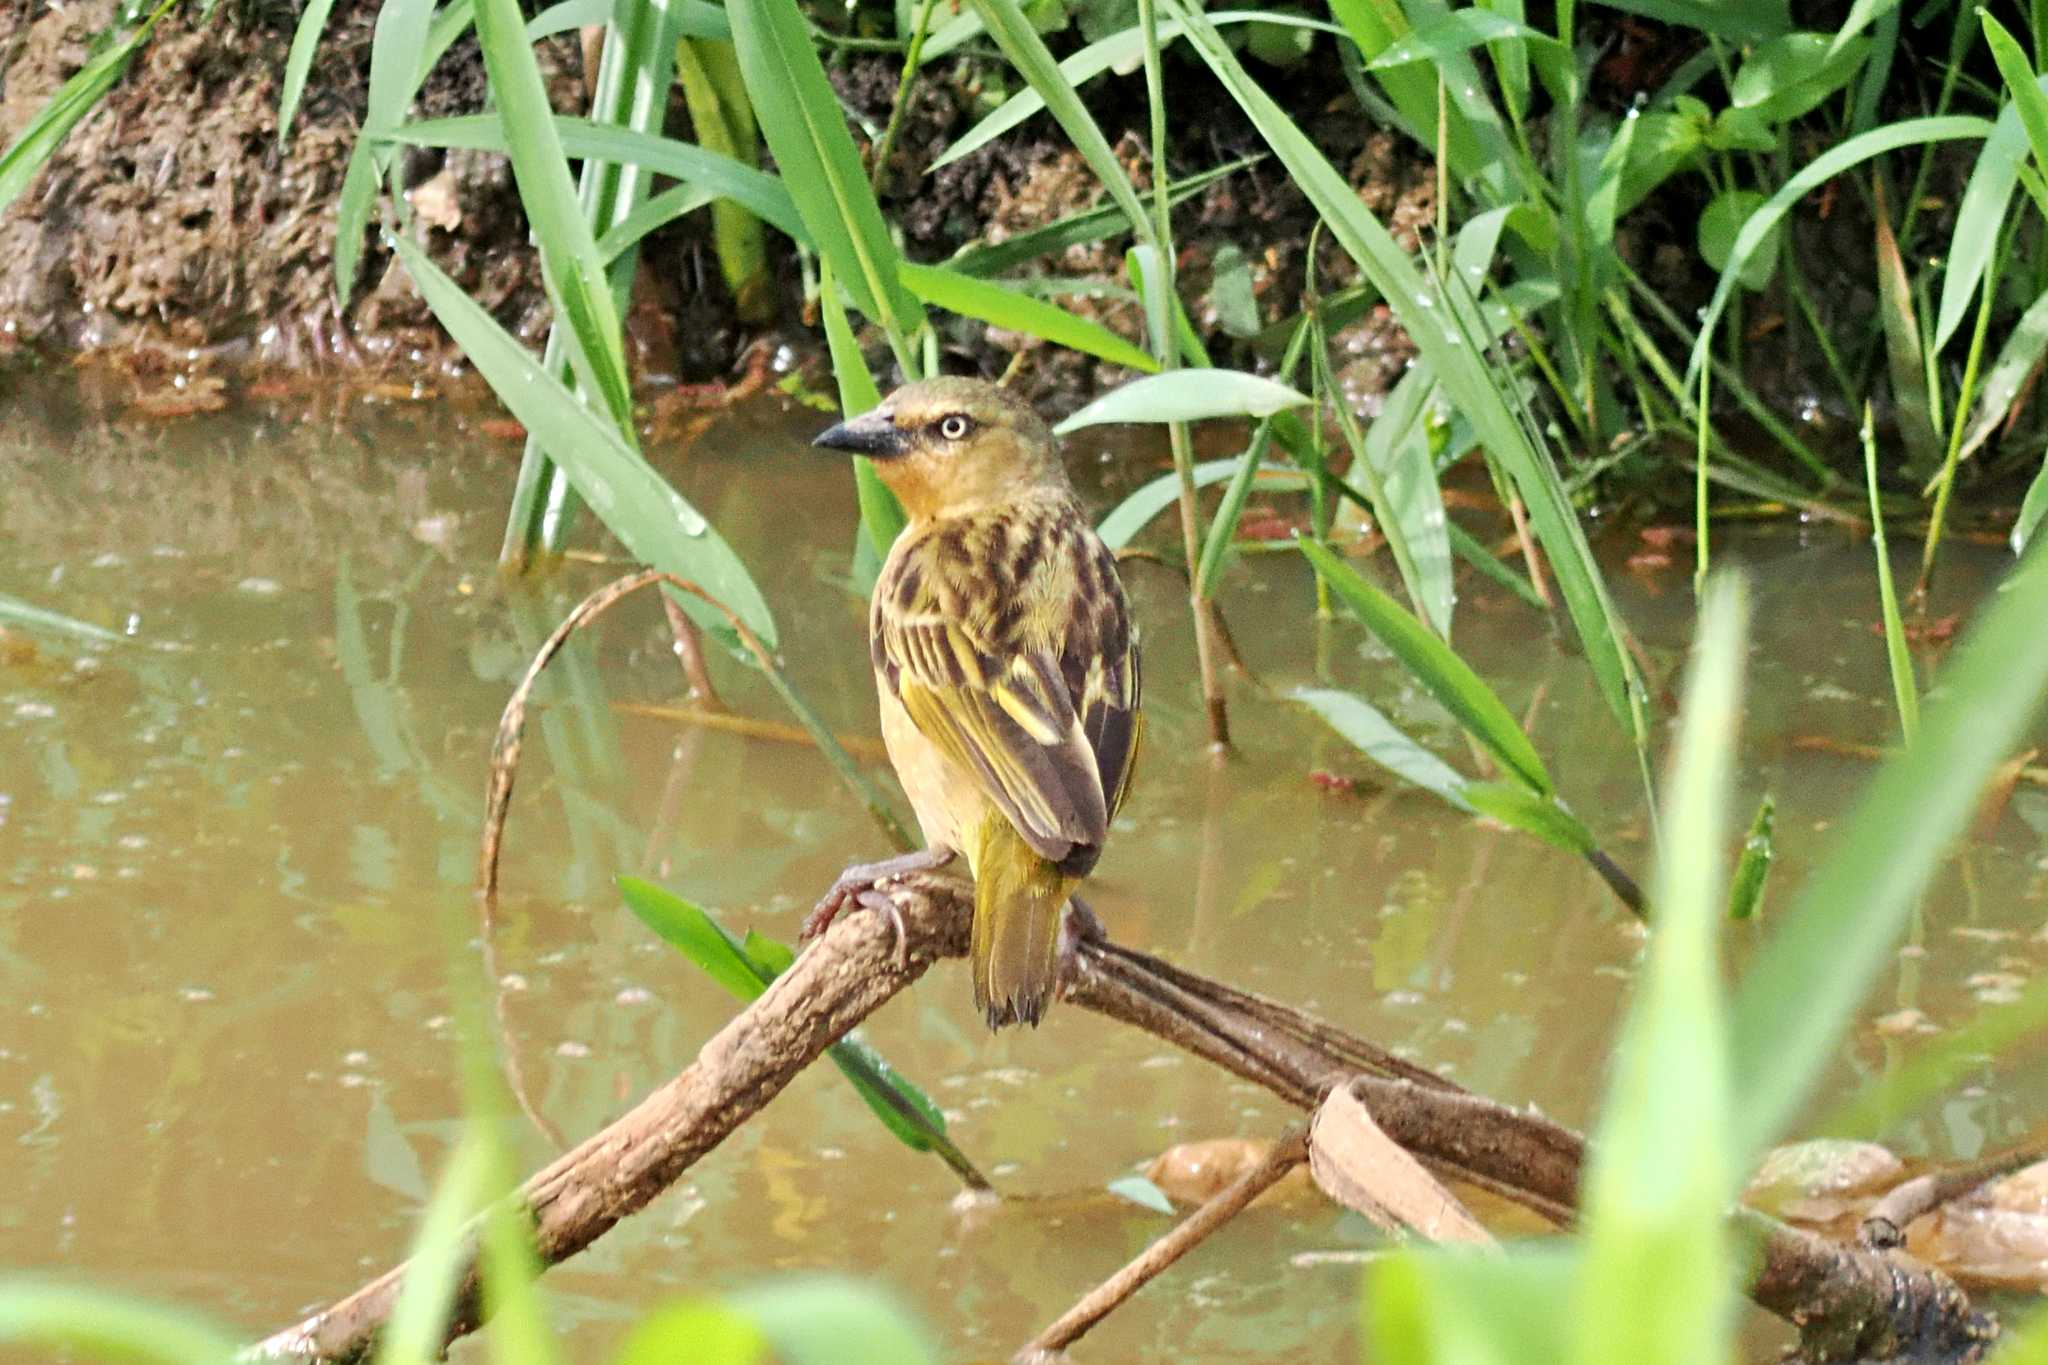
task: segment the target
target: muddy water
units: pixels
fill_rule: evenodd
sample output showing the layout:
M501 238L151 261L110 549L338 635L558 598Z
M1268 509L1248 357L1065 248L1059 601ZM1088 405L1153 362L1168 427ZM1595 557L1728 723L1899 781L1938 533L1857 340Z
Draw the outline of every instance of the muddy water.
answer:
M114 631L114 644L39 633L0 664L0 1265L63 1271L199 1306L254 1334L349 1289L401 1253L460 1117L447 924L464 925L486 752L499 709L532 646L568 605L619 566L574 562L541 589L508 595L490 569L517 448L438 408L335 400L320 415L254 409L167 426L111 425L52 390L27 390L0 420L0 591ZM1202 757L1190 644L1175 582L1141 563L1127 572L1148 642L1150 745L1093 898L1114 933L1197 968L1309 1006L1494 1095L1586 1123L1639 941L1625 915L1572 859L1388 786L1314 720L1242 689L1234 715L1243 755L1220 769ZM597 1359L633 1317L668 1298L811 1268L854 1269L907 1300L958 1360L999 1359L1162 1229L1164 1219L1101 1192L1170 1143L1276 1132L1293 1116L1263 1093L1070 1008L1035 1033L984 1034L958 968L944 968L874 1019L867 1036L948 1110L956 1138L1018 1201L963 1217L944 1166L895 1145L833 1073L809 1074L658 1204L547 1279L575 1359ZM619 907L611 876L653 874L748 926L785 937L842 862L886 847L814 752L630 710L675 699L680 683L652 602L615 613L549 692L512 820L499 968L513 1046L537 1108L567 1135L589 1134L687 1061L733 1007ZM1777 795L1780 906L1867 769L1795 740L1883 741L1890 720L1867 548L1831 528L1780 528L1726 548L1758 573L1759 636L1741 772L1746 797ZM652 455L761 572L800 682L840 730L874 734L859 607L842 586L854 501L842 468L801 449L815 414L760 405ZM1089 1357L1213 1362L1344 1355L1369 1228L1308 1201L1256 1210L1098 1330ZM2041 963L2048 795L2028 787L1940 882L1913 951L1886 975L1832 1079L1837 1095L1914 1051L1872 1021L1907 1007L1950 1027ZM1531 722L1569 797L1631 867L1648 861L1638 778L1579 661L1513 599L1464 583L1457 642ZM1318 678L1358 688L1461 762L1461 746L1353 624L1315 625L1300 564L1267 556L1236 572L1226 605L1251 669L1276 688ZM1946 1158L2014 1142L2048 1102L2048 1073L2033 1056L1895 1128L1897 1146ZM1660 675L1676 666L1689 620L1688 564L1623 566L1634 541L1611 544L1616 592ZM1105 507L1157 457L1087 439L1072 452L1087 498ZM1957 546L1937 611L1968 610L2000 563L1994 551ZM731 703L779 720L766 690L719 663ZM522 1128L520 1159L539 1164L551 1148ZM1310 779L1319 770L1365 782L1347 794Z

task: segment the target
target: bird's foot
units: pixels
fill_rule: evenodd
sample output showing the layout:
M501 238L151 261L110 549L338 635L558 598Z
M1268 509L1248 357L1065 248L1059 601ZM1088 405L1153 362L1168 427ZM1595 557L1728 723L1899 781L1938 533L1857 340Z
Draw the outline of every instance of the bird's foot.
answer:
M1071 895L1062 917L1057 937L1057 979L1063 983L1078 979L1080 968L1080 947L1084 942L1107 943L1106 930L1087 904L1077 895Z
M839 915L851 905L870 909L887 920L893 931L899 963L908 964L907 933L899 907L882 888L883 883L918 873L935 871L949 863L955 855L952 850L942 847L916 851L874 863L853 865L846 868L809 915L801 928L799 942L806 943L824 933Z

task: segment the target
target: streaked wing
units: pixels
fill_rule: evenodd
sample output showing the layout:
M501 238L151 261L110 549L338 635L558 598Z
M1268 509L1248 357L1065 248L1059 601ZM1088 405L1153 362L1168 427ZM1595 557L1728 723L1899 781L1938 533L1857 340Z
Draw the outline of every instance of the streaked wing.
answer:
M893 690L918 728L953 761L975 774L983 789L1035 851L1078 876L1092 867L1128 780L1137 731L1138 676L1124 602L1112 561L1069 503L1013 512L922 537L898 548L878 585L872 622L874 663L882 685Z

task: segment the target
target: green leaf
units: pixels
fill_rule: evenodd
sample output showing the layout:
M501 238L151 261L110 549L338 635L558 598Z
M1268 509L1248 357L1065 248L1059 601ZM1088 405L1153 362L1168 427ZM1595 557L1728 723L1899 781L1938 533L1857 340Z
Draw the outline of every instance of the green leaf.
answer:
M1381 71L1421 61L1438 67L1450 56L1492 42L1512 42L1526 44L1539 61L1560 62L1569 59L1561 43L1541 31L1488 10L1474 7L1440 13L1427 19L1407 35L1383 49L1366 64L1369 71Z
M2016 556L2024 553L2048 512L2048 458L2044 458L2043 465L2028 489L2010 538L2010 543Z
M1584 857L1596 852L1597 844L1591 831L1553 796L1539 796L1519 784L1508 782L1470 782L1463 788L1463 796L1472 809L1518 831L1530 834L1558 848Z
M2023 50L2007 29L1994 18L1988 9L1980 8L1979 13L1989 47L2025 130L2037 164L2048 171L2048 94L2044 94L2038 76Z
M996 242L975 242L965 245L945 263L955 271L984 277L995 276L1039 257L1062 252L1076 245L1088 245L1130 230L1123 210L1113 204L1084 210ZM1257 155L1238 159L1193 176L1174 180L1169 202L1176 207L1201 194L1213 184L1263 159Z
M2012 751L2048 688L2048 598L2048 555L2036 551L2021 562L1948 660L1932 690L1917 742L1884 765L1851 816L1837 827L1825 856L1744 976L1734 1012L1733 1060L1736 1091L1744 1097L1737 1121L1738 1166L1783 1134L1831 1058L1871 980L1892 959L1898 932L1951 843L1965 830L1985 782Z
M99 644L117 644L123 642L123 636L87 622L36 606L5 594L0 594L0 623L14 624L24 628L73 635Z
M631 389L624 356L619 313L590 222L580 205L539 67L516 0L475 0L475 24L494 100L498 106L515 179L536 242L558 325L568 323L569 358L579 383L599 397L628 445L633 424ZM564 462L564 450L542 439L542 445L559 462Z
M284 69L279 104L277 137L280 149L287 143L291 126L302 97L312 60L330 15L334 0L308 0L296 26Z
M160 1365L226 1365L237 1358L238 1344L224 1331L179 1309L158 1305L126 1295L37 1276L12 1275L0 1280L0 1346L53 1353L36 1358L55 1358L55 1353L83 1353L79 1358L150 1362Z
M1286 695L1306 706L1374 762L1444 801L1455 809L1469 813L1475 809L1466 798L1468 779L1392 724L1381 711L1360 697L1339 690L1299 687Z
M1748 920L1756 915L1774 857L1774 803L1768 793L1760 803L1746 836L1730 886L1728 916L1732 920Z
M1943 463L1943 445L1934 421L1928 360L1923 348L1924 335L1919 324L1912 282L1888 218L1881 181L1876 192L1875 257L1879 311L1892 395L1899 432L1908 453L1908 467L1925 474Z
M1995 251L2029 145L2017 103L2009 103L2001 111L1974 164L1958 205L1955 223L1944 257L1942 286L1933 345L1937 351L1945 347L1969 312L1970 303Z
M1943 116L1902 120L1850 138L1816 158L1784 184L1765 204L1748 218L1733 247L1729 264L1724 268L1712 299L1703 313L1686 375L1687 388L1696 388L1699 368L1704 362L1721 315L1750 256L1763 247L1791 207L1822 184L1863 161L1903 147L1986 137L1993 129L1988 121L1973 117Z
M719 196L700 186L684 183L652 196L605 231L597 240L598 253L609 265L625 251L638 245L645 237L675 221L715 202Z
M1149 1210L1171 1216L1175 1211L1173 1203L1157 1185L1145 1176L1133 1174L1110 1181L1107 1186L1108 1191L1132 1203Z
M898 274L905 286L927 304L1088 354L1151 374L1160 368L1157 359L1096 323L1031 296L955 270L900 261Z
M1432 444L1432 418L1437 389L1434 372L1425 360L1411 365L1385 399L1379 416L1355 444L1356 422L1326 368L1323 391L1336 395L1341 430L1357 454L1344 480L1355 485L1370 473L1387 505L1374 498L1373 515L1393 547L1397 527L1404 581L1411 597L1439 635L1450 638L1455 595L1448 527Z
M1912 744L1918 733L1919 699L1913 664L1900 612L1887 545L1877 478L1876 443L1870 404L1866 401L1861 432L1868 497L1872 518L1873 541L1888 661L1903 742Z
M1814 32L1793 32L1771 40L1752 52L1737 72L1730 87L1731 104L1734 108L1749 110L1772 123L1785 123L1810 111L1848 83L1870 51L1868 38L1854 38L1839 43L1834 35Z
M1405 1365L1531 1365L1535 1362L1578 1362L1570 1336L1578 1326L1571 1299L1581 1258L1575 1241L1555 1237L1544 1244L1526 1239L1499 1256L1472 1255L1467 1251L1401 1249L1370 1265L1359 1309L1357 1339L1372 1344L1367 1360Z
M1289 408L1305 405L1311 400L1291 387L1244 371L1217 369L1185 369L1128 382L1081 408L1058 425L1055 431L1064 434L1090 426L1114 423L1165 423L1227 417L1265 417Z
M813 245L794 201L781 180L763 171L689 143L567 116L553 117L562 146L570 156L634 164L683 181L738 204L802 244ZM507 146L499 121L484 114L418 121L388 133L388 140L412 145L504 151Z
M139 26L91 58L57 90L46 105L25 126L0 157L0 213L18 197L72 129L95 106L119 78L131 57L177 0L163 0Z
M1773 38L1791 28L1789 0L1599 0L1607 8L1640 15L1668 24L1697 30L1739 43L1748 43Z
M1667 816L1653 899L1660 911L1643 972L1619 1040L1617 1060L1582 1180L1584 1264L1577 1288L1577 1360L1616 1362L1656 1359L1714 1365L1729 1358L1735 1271L1724 1219L1740 1178L1729 1158L1732 1095L1716 933L1724 905L1724 831L1740 710L1748 615L1747 596L1740 579L1712 579L1703 604L1664 805Z
M1421 684L1500 765L1502 769L1537 796L1554 796L1554 787L1534 747L1495 694L1453 650L1378 588L1368 582L1331 550L1299 536L1297 543L1316 571Z
M554 453L579 494L635 558L695 582L730 609L772 649L777 637L770 609L745 566L697 510L672 489L610 422L592 413L411 241L398 237L391 243L433 312L513 415ZM722 634L730 629L723 616L695 598L684 594L677 601L698 621Z
M846 117L820 63L804 19L793 0L730 0L727 9L742 72L764 137L818 252L827 259L859 310L882 327L908 368L908 340L925 322L922 309L898 279L899 256L847 127Z
M1218 327L1228 335L1249 340L1263 329L1249 261L1241 249L1232 244L1227 243L1217 249L1212 259L1212 281L1206 300L1215 313Z
M1986 1006L1959 1027L1949 1028L1918 1046L1909 1059L1876 1075L1816 1124L1814 1131L1849 1137L1878 1138L1930 1103L1951 1098L1957 1086L1982 1073L1994 1060L2028 1055L2031 1049L2015 1053L2014 1046L2048 1029L2048 976L2038 976L2011 1002Z
M1985 375L1982 391L1959 451L1959 458L1968 458L1998 430L2048 350L2048 289L2032 302L2012 328L1995 361Z
M1016 0L971 0L973 9L1010 62L1042 100L1123 213L1130 230L1142 241L1151 242L1153 224L1122 166L1093 117L1083 105L1073 83L1066 77Z
M821 310L835 377L839 388L842 419L851 419L879 405L881 396L847 318L830 266L821 262L820 285ZM868 457L856 455L852 457L863 532L877 572L908 519L893 492L883 482Z
M1097 528L1098 537L1112 550L1121 549L1160 513L1177 501L1179 493L1178 473L1167 473L1138 488L1101 520ZM1221 459L1197 464L1194 468L1194 480L1198 488L1229 480L1241 465L1239 459ZM1283 465L1268 464L1260 466L1260 471L1287 482L1287 486L1298 488L1306 486L1299 472Z
M783 944L751 932L740 941L701 908L659 886L635 877L617 878L622 897L632 913L738 999L751 1002L794 961L794 954ZM897 1139L913 1150L938 1153L972 1188L987 1189L988 1182L948 1137L943 1113L918 1086L902 1077L873 1048L849 1036L833 1044L827 1053L869 1108Z
M460 1280L465 1248L464 1226L490 1196L490 1142L472 1126L454 1150L426 1208L408 1260L407 1271L389 1319L378 1337L375 1365L424 1365L442 1358L446 1327Z
M1765 202L1762 193L1747 189L1730 189L1717 194L1701 213L1697 226L1697 244L1701 257L1716 271L1726 269L1733 255L1734 246L1742 225ZM1775 243L1776 231L1744 264L1738 275L1743 286L1752 291L1760 291L1768 285L1776 267L1778 256Z
M1450 405L1471 422L1479 441L1515 482L1550 562L1602 693L1639 747L1647 742L1647 719L1634 663L1622 645L1621 630L1574 509L1548 453L1536 446L1510 407L1495 374L1416 273L1415 264L1364 206L1353 189L1262 87L1245 73L1214 28L1173 0L1163 2L1187 23L1190 41L1270 145L1336 238L1387 302L1434 369Z

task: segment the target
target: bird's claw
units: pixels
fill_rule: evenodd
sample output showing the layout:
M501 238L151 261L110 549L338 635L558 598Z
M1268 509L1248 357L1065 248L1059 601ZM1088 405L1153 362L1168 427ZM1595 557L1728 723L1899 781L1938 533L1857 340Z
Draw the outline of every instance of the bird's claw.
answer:
M806 917L798 939L805 944L824 933L848 906L859 906L873 911L889 922L895 941L897 963L907 967L909 959L907 929L900 909L884 888L885 883L917 873L932 871L946 865L954 856L950 849L939 848L919 851L871 864L858 864L847 868Z

